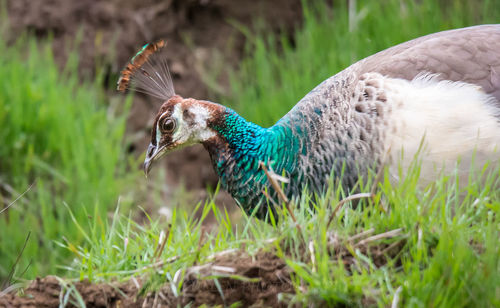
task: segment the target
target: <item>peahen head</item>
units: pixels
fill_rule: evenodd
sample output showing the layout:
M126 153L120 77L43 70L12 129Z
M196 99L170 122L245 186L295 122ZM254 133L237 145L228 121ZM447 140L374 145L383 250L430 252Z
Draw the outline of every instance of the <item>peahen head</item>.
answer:
M167 153L192 144L203 142L214 136L215 132L208 126L208 121L215 117L223 112L225 108L216 104L189 98L185 99L175 94L172 80L169 71L165 52L163 52L166 42L161 40L154 43L146 44L130 61L122 71L116 88L122 92L129 88L162 99L164 102L155 118L152 130L151 141L147 151L143 169L147 175L151 168L153 163Z
M261 167L262 164L278 174L293 178L299 178L297 160L305 145L310 143L296 137L307 130L295 125L290 125L288 120L281 121L272 127L263 128L246 120L230 108L212 102L176 96L166 62L166 55L162 52L166 43L159 41L144 46L131 60L122 72L118 84L118 90L123 91L130 87L163 100L164 102L155 117L151 134L151 140L147 150L144 165L144 171L147 176L155 162L168 153L180 148L201 142L209 154L215 171L219 177L222 188L226 189L247 213L255 213L256 217L264 218L268 213L264 198L264 191L276 199L275 192L270 188L266 175ZM285 189L289 196L294 191L302 190L298 185Z
M215 137L216 133L209 125L221 112L223 107L213 103L198 100L190 98L185 99L175 94L161 106L155 118L151 135L151 141L147 150L144 165L144 171L147 176L152 166L153 162L159 159L164 155L177 149L194 144L206 142L209 139Z

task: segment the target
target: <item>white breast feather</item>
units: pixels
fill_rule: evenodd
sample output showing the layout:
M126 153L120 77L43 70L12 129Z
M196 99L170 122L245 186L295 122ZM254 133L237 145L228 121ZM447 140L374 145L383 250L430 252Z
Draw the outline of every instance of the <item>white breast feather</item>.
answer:
M479 86L461 82L439 81L432 75L419 75L412 81L400 79L385 78L384 86L387 90L389 104L392 111L386 138L386 152L390 152L391 164L391 173L395 175L399 163L406 171L417 152L422 162L421 178L431 180L436 178L438 172L443 170L448 173L457 168L461 175L467 175L473 161L475 166L481 166L488 161L498 161L500 156L500 109L495 104L495 98L484 93Z

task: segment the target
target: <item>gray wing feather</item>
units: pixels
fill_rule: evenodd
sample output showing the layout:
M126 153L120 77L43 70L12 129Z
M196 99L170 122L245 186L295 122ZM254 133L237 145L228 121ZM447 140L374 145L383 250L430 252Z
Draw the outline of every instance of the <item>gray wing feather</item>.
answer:
M463 81L481 86L485 92L492 95L500 102L500 25L482 25L472 27L441 32L418 38L382 51L358 62L351 67L358 75L368 72L377 72L390 77L404 78L411 80L420 73L425 72L439 74L439 78L454 81Z
M440 32L421 37L395 46L379 52L355 63L337 74L325 80L306 95L284 118L300 117L308 109L317 107L313 105L328 105L332 103L332 99L345 102L346 96L353 91L361 76L365 73L375 72L390 77L412 80L421 73L428 73L437 74L439 79L468 82L480 86L487 93L495 97L500 107L500 24L494 25L484 25Z

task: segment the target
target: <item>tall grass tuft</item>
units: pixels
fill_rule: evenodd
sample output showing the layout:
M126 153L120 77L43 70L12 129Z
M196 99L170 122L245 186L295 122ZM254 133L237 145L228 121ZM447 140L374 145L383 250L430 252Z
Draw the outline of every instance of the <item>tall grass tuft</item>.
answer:
M85 245L77 245L67 242L60 244L75 255L74 262L67 267L70 277L98 282L127 281L134 277L141 279L141 295L168 285L176 297L181 296L185 276L196 268L214 262L214 255L230 254L235 256L235 265L227 262L223 266L237 267L236 261L240 253L255 255L263 251L275 254L284 260L291 271L290 277L280 271L282 283L293 285L296 294L280 294L284 304L296 304L300 306L399 307L496 307L500 303L497 295L500 281L500 234L498 218L500 207L500 166L488 166L489 172L483 170L470 174L481 175L482 181L471 181L459 190L456 175L443 176L426 187L417 185L420 171L416 163L401 182L395 185L386 179L379 182L371 178L361 187L361 191L369 192L376 181L373 198L362 199L357 206L349 202L340 203L341 188L331 182L326 195L313 198L305 192L302 197L278 208L279 224L266 223L247 216L239 221L232 221L226 212L211 202L197 205L203 214L198 218L185 208L176 208L168 221L161 218L149 218L149 224L141 225L116 211L111 222L94 221L85 235ZM203 227L203 222L210 212L215 216L217 222L209 229ZM201 281L216 278L217 273L198 277ZM76 220L75 229L84 230ZM246 276L233 278L252 280Z
M54 273L56 265L62 262L68 255L66 251L55 248L54 240L64 238L78 242L82 240L81 234L74 228L67 207L71 208L72 212L84 227L89 219L98 219L106 220L107 210L115 206L124 181L125 169L125 149L123 140L126 115L129 103L117 102L110 105L100 85L100 77L93 81L80 79L78 72L78 59L75 53L71 55L62 72L55 62L49 44L37 43L34 38L23 36L10 46L0 37L0 197L0 210L11 203L25 190L24 195L0 215L0 282L13 271L14 277L19 277L25 271L23 278L32 278L36 275ZM23 252L22 248L29 232L30 236ZM22 256L16 264L16 259L22 251Z

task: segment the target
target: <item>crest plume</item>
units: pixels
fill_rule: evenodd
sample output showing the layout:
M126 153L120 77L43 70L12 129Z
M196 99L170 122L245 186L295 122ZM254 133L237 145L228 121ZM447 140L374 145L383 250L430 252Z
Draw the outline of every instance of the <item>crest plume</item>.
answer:
M166 56L164 50L166 43L162 40L153 43L149 43L143 46L141 50L134 56L122 71L119 79L117 83L117 90L123 92L127 89L131 88L136 91L141 92L159 98L163 100L167 100L175 94L172 79L168 68Z

